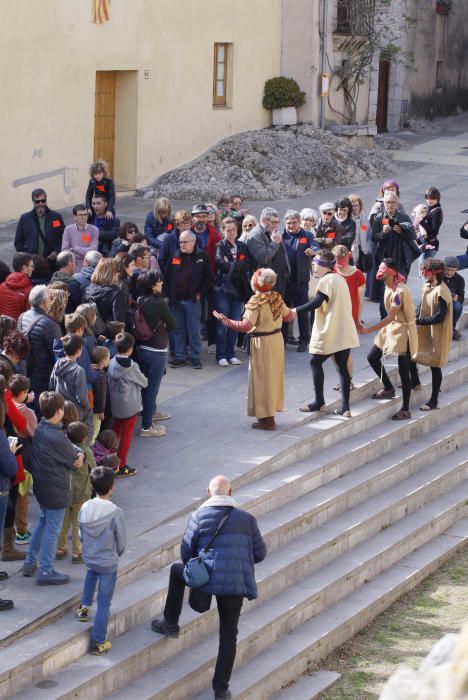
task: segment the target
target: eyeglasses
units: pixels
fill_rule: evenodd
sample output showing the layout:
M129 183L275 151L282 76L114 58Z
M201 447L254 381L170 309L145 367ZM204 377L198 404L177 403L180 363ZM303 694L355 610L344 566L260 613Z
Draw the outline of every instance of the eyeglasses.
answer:
M135 229L130 229L129 228L128 233L132 234L136 234L139 232Z
M86 217L89 215L85 212L81 213L76 214L77 217Z
M321 213L325 216L333 216L334 212L325 212L325 211Z
M38 199L34 200L34 204L45 204L47 200L45 199L47 198L40 198L42 199Z

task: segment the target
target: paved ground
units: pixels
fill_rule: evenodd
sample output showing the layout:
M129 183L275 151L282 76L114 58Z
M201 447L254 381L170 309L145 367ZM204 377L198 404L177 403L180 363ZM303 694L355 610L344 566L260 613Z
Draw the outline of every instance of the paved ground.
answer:
M298 422L298 406L312 398L312 386L307 354L298 354L288 347L286 361L286 410L277 418L280 429L277 433L258 434L250 428L251 420L246 417L247 361L240 353L244 365L225 369L217 367L214 356L203 356L204 370L197 371L187 367L176 370L169 368L161 387L159 407L172 414L172 419L166 422L167 434L165 438L144 439L135 438L128 461L139 470L138 476L118 482L114 499L125 511L130 539L150 531L154 526L201 497L211 476L222 471L233 478L250 468L259 460L278 451L284 441L292 439L287 430ZM434 183L442 192L445 219L441 234L441 255L454 254L466 249L457 232L468 216L461 211L468 208L468 168L456 158L453 165L446 161L452 152L460 153L463 142L468 146L468 114L448 120L444 141L438 137L406 136L408 147L406 154L399 152L394 174L401 184L402 200L408 210L421 201L426 187ZM16 574L5 588L5 594L15 585L18 612L8 618L14 627L22 617L32 616L40 598L31 599L31 582ZM347 188L313 192L308 197L271 203L282 212L289 207L317 206L321 202L349 192ZM151 201L125 197L118 202L118 210L122 220L133 220L140 225L151 207ZM362 348L354 353L354 381L359 383L372 375L365 358L372 341L371 337L363 337ZM7 261L11 258L14 223L0 228L0 255ZM73 581L67 588L70 595L79 589L83 575L83 569L61 561L60 569L72 572ZM363 195L367 208L371 205L379 184L374 180L352 188ZM338 378L331 362L326 365L326 395L330 401L338 396L331 388ZM366 301L364 316L368 323L378 319L377 305ZM41 604L53 605L55 591L41 590ZM415 296L419 295L420 281L413 271L409 284ZM422 148L435 156L435 163L418 162ZM258 213L264 202L251 202L252 213ZM10 573L18 572L19 564L5 564ZM30 521L35 522L36 507L33 501ZM70 220L70 211L64 214Z

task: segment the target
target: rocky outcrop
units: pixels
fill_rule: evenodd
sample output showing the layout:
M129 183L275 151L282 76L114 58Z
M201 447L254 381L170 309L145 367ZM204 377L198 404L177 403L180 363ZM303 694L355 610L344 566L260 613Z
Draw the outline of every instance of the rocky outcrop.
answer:
M390 154L381 149L370 150L350 147L339 137L310 125L300 125L292 127L271 128L240 133L223 140L192 162L166 173L157 179L146 191L180 200L189 199L216 200L221 194L236 192L248 199L263 200L301 196L316 189L361 182L370 178L385 176L392 172L393 164Z

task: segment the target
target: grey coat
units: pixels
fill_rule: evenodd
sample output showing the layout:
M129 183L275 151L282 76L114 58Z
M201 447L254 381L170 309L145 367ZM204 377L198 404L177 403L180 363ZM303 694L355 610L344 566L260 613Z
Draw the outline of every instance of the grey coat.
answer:
M268 233L261 224L257 224L257 226L252 230L251 235L247 242L248 251L252 258L254 265L254 269L265 268L271 268L277 275L277 282L274 289L284 295L286 283L290 273L290 267L286 251L283 244L279 244L272 241Z
M109 395L113 417L119 419L123 419L132 417L139 413L142 409L141 389L147 387L148 381L141 371L137 363L132 361L130 367L124 367L119 364L117 355L111 361L107 372L108 380Z
M49 509L64 509L70 504L71 494L71 472L74 467L74 463L81 450L70 441L62 430L62 424L52 424L42 418L35 432L32 442L31 465L31 472L33 476L33 490L39 504L43 507Z

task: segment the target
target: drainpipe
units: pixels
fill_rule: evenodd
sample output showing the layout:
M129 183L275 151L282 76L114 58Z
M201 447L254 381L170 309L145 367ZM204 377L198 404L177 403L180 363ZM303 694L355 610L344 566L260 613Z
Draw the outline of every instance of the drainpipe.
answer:
M322 77L326 70L327 41L328 27L328 0L323 0L321 34L322 32L321 51L321 61L320 92L322 93ZM325 102L326 98L321 94L320 111L320 128L325 129Z

